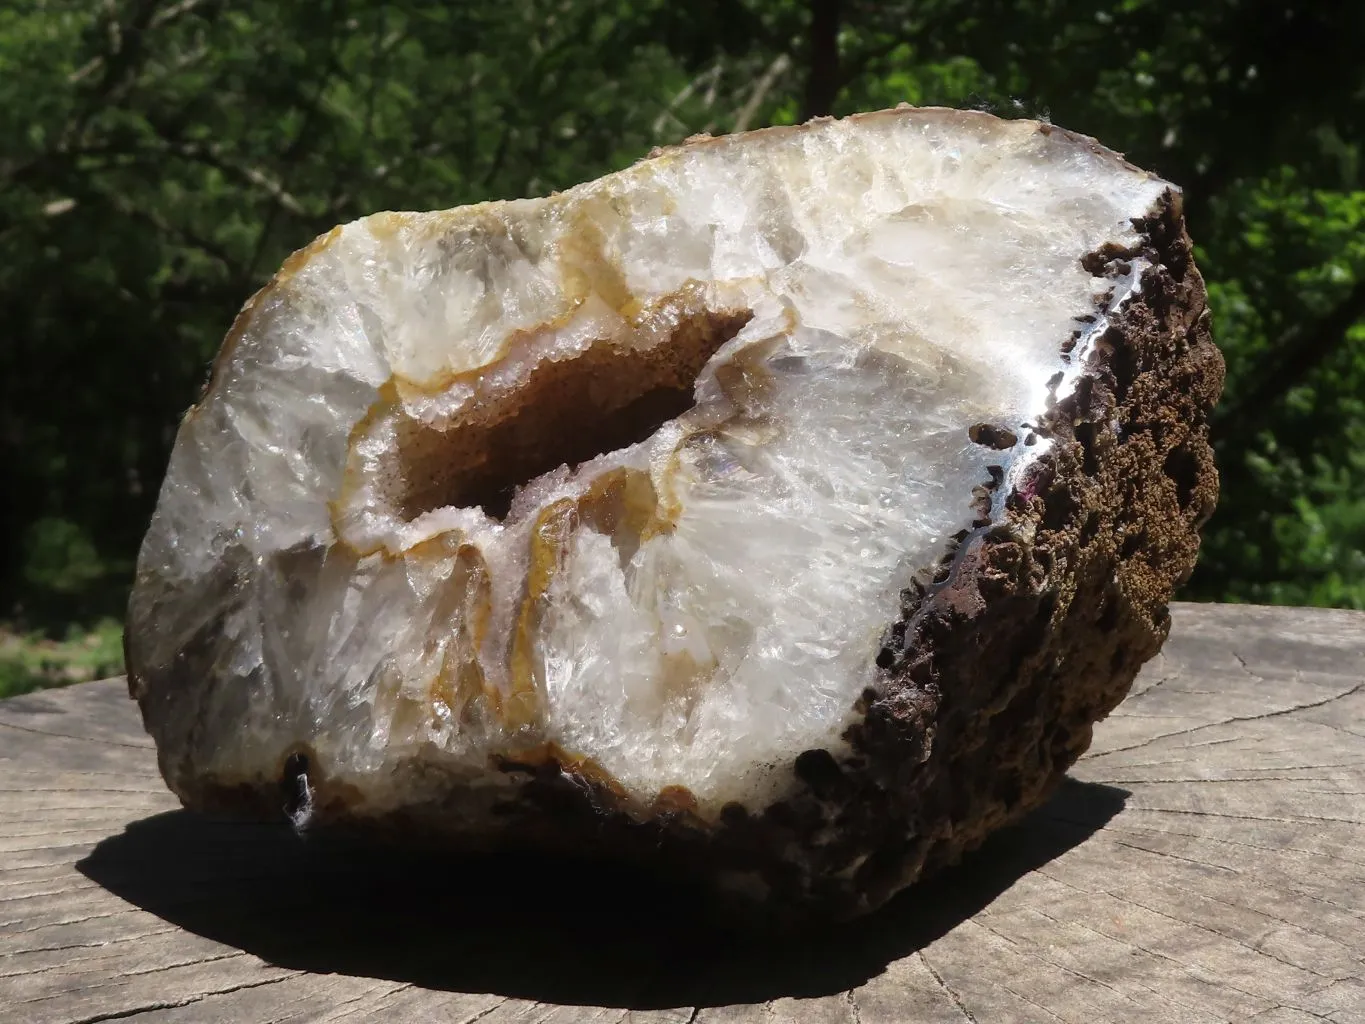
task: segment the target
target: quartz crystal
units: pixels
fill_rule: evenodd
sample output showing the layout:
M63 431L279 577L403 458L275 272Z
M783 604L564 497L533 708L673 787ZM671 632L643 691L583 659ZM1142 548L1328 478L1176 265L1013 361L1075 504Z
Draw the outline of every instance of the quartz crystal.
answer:
M441 836L454 844L599 847L608 855L672 857L729 888L795 905L867 908L1042 800L1163 638L1169 590L1188 573L1216 488L1203 425L1222 380L1174 188L1087 139L1047 125L958 111L901 109L689 143L558 195L426 213L380 213L335 229L292 257L232 325L200 402L185 416L140 560L129 615L129 677L170 786L188 805Z

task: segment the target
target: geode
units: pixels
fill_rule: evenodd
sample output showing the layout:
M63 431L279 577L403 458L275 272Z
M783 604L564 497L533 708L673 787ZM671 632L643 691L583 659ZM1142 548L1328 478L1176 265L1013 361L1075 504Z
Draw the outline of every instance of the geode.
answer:
M184 418L137 570L127 629L129 679L168 784L188 807L292 818L298 826L355 826L469 849L548 848L669 865L783 910L846 914L870 908L1043 801L1166 636L1171 590L1189 574L1217 489L1205 423L1223 379L1176 189L1086 138L1045 124L942 109L899 109L715 139L700 137L561 195L426 213L380 213L335 229L292 257L233 323L201 400Z

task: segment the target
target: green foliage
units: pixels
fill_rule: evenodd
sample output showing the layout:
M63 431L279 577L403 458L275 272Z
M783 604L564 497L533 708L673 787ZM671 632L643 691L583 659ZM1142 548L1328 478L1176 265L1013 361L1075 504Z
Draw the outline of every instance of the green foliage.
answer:
M1216 202L1213 215L1226 226L1215 249L1199 253L1207 275L1218 338L1229 364L1229 385L1216 425L1224 498L1209 535L1194 586L1198 594L1220 599L1365 608L1365 326L1362 322L1365 261L1365 190L1308 188L1295 168L1282 166L1265 179L1241 184ZM1349 309L1327 336L1313 337L1343 306Z
M61 641L55 641L39 633L19 634L0 625L0 700L41 688L93 680L118 674L122 671L122 628L116 620L101 620L89 631L72 626Z
M64 594L80 594L103 575L103 567L99 556L89 538L79 525L63 519L45 518L33 522L27 530L26 547L27 556L23 568L23 581L28 587Z
M715 133L904 102L986 107L1006 116L1043 116L1092 135L1181 185L1230 378L1215 430L1225 492L1188 597L1365 606L1365 326L1365 189L1360 164L1365 128L1365 4L1306 5L1277 0L886 0L876 3L823 0L504 0L498 3L348 0L115 0L16 0L0 8L0 416L0 458L8 496L0 505L0 613L48 636L118 615L177 424L238 306L290 252L336 223L384 208L429 208L547 192L602 173L697 131Z

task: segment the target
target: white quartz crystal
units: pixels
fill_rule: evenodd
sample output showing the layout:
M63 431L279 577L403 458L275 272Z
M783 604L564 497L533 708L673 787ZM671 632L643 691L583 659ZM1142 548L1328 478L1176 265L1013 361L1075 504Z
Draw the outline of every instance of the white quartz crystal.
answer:
M974 519L973 492L997 465L1015 476L1048 445L1023 441L1135 280L1095 277L1080 263L1087 253L1138 242L1134 225L1170 187L1085 140L1038 124L949 111L903 109L689 144L555 196L429 213L380 213L336 229L297 255L244 310L222 351L203 401L185 417L141 559L129 620L133 679L169 710L150 715L170 777L250 781L277 777L287 753L306 748L315 771L354 788L358 813L378 813L412 800L424 763L471 787L517 784L492 766L497 756L585 765L643 814L669 786L686 788L704 819L731 800L759 809L788 785L795 756L814 747L839 752L904 586L929 572ZM655 388L681 399L662 418L603 434L616 447L583 447L602 423ZM982 423L1007 427L1020 441L1007 452L971 442L968 429ZM1069 361L1062 346L1083 332Z

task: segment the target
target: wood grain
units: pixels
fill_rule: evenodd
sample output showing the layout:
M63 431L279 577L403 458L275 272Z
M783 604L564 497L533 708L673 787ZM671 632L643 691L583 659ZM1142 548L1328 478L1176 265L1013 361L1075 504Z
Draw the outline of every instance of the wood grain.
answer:
M906 893L870 919L809 934L760 937L721 929L695 916L693 897L644 877L561 859L452 857L307 842L282 829L204 820L181 811L156 776L154 752L118 679L0 702L0 1020L40 1024L212 1022L437 1021L465 1024L808 1022L895 1024L902 1022L1229 1022L1365 1022L1365 613L1178 604L1171 638L1052 802L948 873Z

